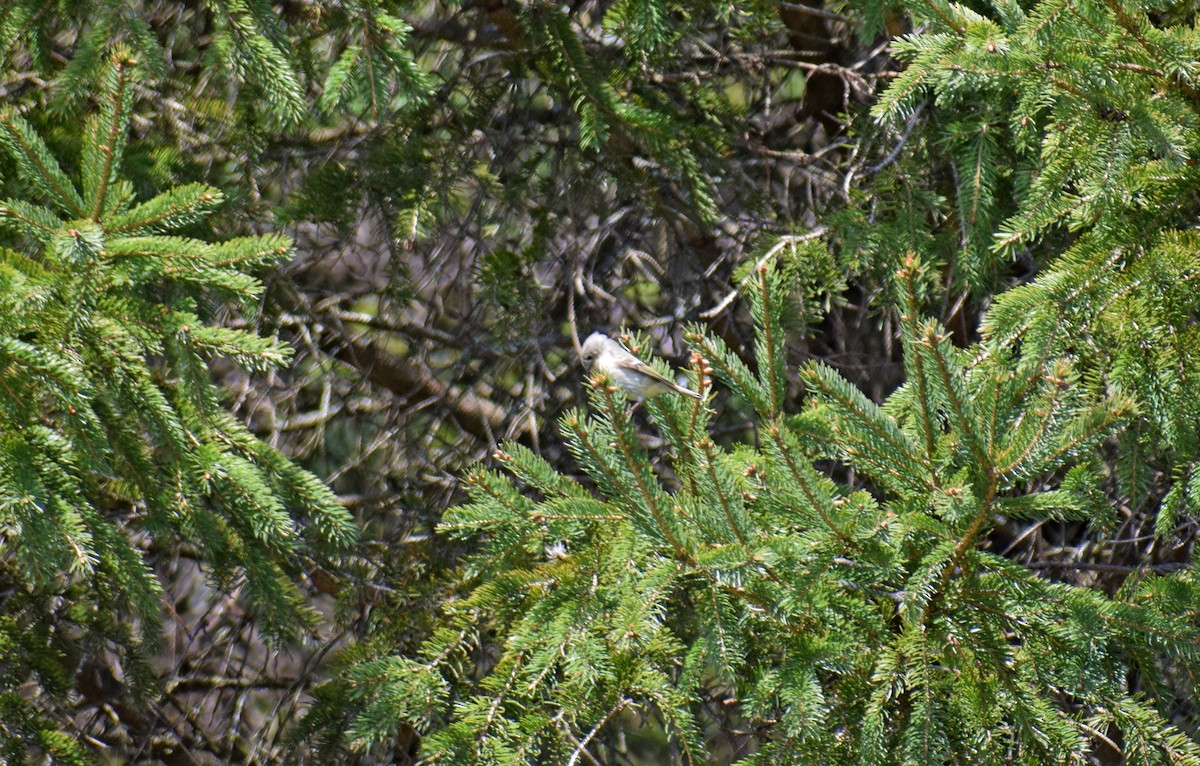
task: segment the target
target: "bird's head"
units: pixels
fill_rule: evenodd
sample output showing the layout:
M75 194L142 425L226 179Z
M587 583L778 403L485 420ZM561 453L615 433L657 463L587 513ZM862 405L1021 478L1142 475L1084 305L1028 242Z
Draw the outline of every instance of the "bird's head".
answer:
M594 332L586 339L581 348L580 353L580 358L583 365L586 370L590 371L609 340L606 336L598 332Z

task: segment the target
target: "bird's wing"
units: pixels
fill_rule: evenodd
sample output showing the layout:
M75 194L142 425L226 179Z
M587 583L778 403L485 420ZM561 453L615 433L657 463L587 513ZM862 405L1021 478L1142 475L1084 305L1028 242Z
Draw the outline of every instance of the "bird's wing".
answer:
M616 361L617 366L638 372L680 393L699 399L701 395L677 383L673 380L665 376L646 363L635 357L627 359L623 358Z

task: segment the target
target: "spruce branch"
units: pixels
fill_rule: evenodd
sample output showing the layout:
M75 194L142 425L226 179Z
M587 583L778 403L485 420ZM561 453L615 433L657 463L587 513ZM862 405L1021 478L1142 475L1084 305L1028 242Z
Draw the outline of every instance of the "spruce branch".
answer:
M128 72L136 62L117 59L112 62L114 81L106 89L104 108L98 118L98 126L106 129L103 136L98 135L89 143L102 158L98 169L85 169L84 186L95 186L90 195L94 200L90 217L93 222L99 222L106 208L106 196L113 178L114 167L120 164L129 115ZM90 177L96 179L91 183L87 183Z
M957 34L962 35L964 30L960 22L954 18L954 11L945 3L940 0L922 0L927 9L934 15L941 20L943 24Z
M40 610L46 619L68 623L82 644L111 641L121 652L131 694L147 695L156 678L145 660L162 623L164 593L153 562L185 541L202 559L216 587L229 587L231 601L243 598L256 626L274 641L289 640L314 619L295 582L302 563L316 557L331 567L357 540L357 528L335 496L320 481L254 437L221 406L221 394L203 357L222 355L252 369L277 369L290 351L267 337L214 324L222 293L257 298L264 287L247 269L264 261L240 243L228 249L167 233L209 215L217 195L209 186L169 191L138 207L122 164L131 114L133 61L120 57L83 135L79 179L69 178L44 141L23 118L6 111L0 118L0 142L35 201L4 202L5 230L28 256L0 249L0 434L0 512L15 550L1 566L17 592L45 592L52 581L59 601ZM280 239L266 236L255 247L282 255ZM38 649L33 642L16 653L20 662Z
M935 468L933 463L911 444L904 432L874 403L830 368L820 364L814 364L801 369L801 379L809 389L835 405L842 422L830 426L834 441L855 458L870 460L873 469L894 480L897 485L923 489L935 486ZM902 470L906 466L911 470Z
M23 177L40 187L60 210L75 218L85 218L83 201L74 186L54 159L45 143L19 115L8 110L0 110L0 142L24 171Z
M681 543L664 516L664 510L660 507L654 494L650 490L650 477L646 476L646 461L636 458L629 437L628 421L624 412L623 393L614 385L602 378L596 387L605 406L606 411L612 425L618 448L647 509L654 519L664 538L670 545L679 560L691 563L692 558L689 552Z
M770 395L770 408L766 415L767 419L777 418L781 410L781 391L785 384L783 371L784 359L777 358L780 350L777 346L774 335L779 330L775 311L771 299L771 289L768 283L768 267L765 263L757 268L759 281L757 295L762 307L761 311L763 316L762 329L766 354L766 363L762 369Z
M906 256L904 267L896 273L903 286L903 296L905 303L904 312L900 318L907 332L906 357L911 360L913 370L912 379L917 388L917 400L920 406L920 415L919 420L925 441L925 461L932 466L936 454L935 427L936 420L927 389L926 372L924 368L924 357L920 354L908 354L907 351L919 336L918 321L919 306L918 306L916 277L918 262L916 254L911 252ZM932 475L934 487L939 483L937 473L933 471Z
M800 489L812 510L818 514L822 521L847 547L858 548L858 543L834 520L835 510L832 500L823 493L817 491L810 480L815 477L807 474L816 474L805 462L803 470L796 457L786 443L780 423L768 424L767 433L771 436L778 453L783 459L794 482Z
M985 529L994 512L993 505L996 498L1000 479L993 469L989 468L985 477L986 483L979 501L979 508L974 517L954 547L947 565L943 569L936 595L942 596L946 595L951 579L956 575L965 580L974 575L966 570L966 561L979 542L979 537ZM930 599L922 615L922 623L928 623L931 618L936 599Z
M605 714L581 740L576 740L572 737L575 748L566 766L575 766L580 756L587 757L590 762L599 766L599 762L587 751L587 746L597 735L604 726L628 707L635 702L629 698L622 698ZM570 729L564 729L568 734Z
M705 459L705 468L710 478L720 506L730 529L734 534L740 544L745 545L747 540L734 516L730 506L730 501L721 487L721 482L716 473L714 449L715 445L710 438L704 437L701 441L701 447L704 451Z
M970 400L962 386L957 370L951 370L951 364L945 351L946 335L929 323L917 337L917 343L922 352L927 353L934 363L941 393L946 399L955 418L959 434L967 440L976 461L976 468L986 474L990 475L995 473L992 459L975 427L975 419Z
M1144 27L1150 26L1149 21L1142 19L1136 19L1116 0L1103 0L1104 6L1109 9L1124 31L1137 41L1146 54L1155 60L1160 66L1165 68L1165 62L1159 49L1149 41L1143 31ZM1196 107L1200 109L1200 91L1180 77L1172 83L1191 100Z

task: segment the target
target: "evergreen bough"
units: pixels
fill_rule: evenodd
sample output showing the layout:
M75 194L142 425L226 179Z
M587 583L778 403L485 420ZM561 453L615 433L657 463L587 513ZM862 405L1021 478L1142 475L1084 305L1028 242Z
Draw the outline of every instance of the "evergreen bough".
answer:
M666 445L648 452L616 389L593 388L590 411L568 414L561 428L585 477L567 477L527 448L509 444L494 455L500 471L477 469L467 479L472 501L446 514L442 532L479 541L435 630L417 655L357 662L337 701L351 718L350 739L361 748L385 741L403 724L418 727L429 763L624 763L632 734L660 731L668 744L653 757L684 765L719 760L706 744L713 731L754 740L744 763L1083 763L1121 758L1126 762L1200 764L1193 732L1200 654L1195 570L1131 569L1113 589L1052 580L990 548L990 533L1006 520L1073 521L1099 540L1116 528L1118 513L1156 513L1158 535L1172 534L1180 517L1200 509L1196 428L1200 251L1195 229L1199 35L1194 10L1172 7L1154 12L1121 0L960 5L934 0L907 4L918 29L896 46L908 65L874 110L902 143L874 172L862 217L841 216L830 236L845 264L885 277L887 298L878 307L898 323L906 379L883 403L873 402L834 369L815 362L799 369L807 404L799 414L785 411L790 287L807 262L763 259L745 291L758 328L752 361L696 327L691 386L708 392L714 379L753 409L756 428L751 444L717 444L708 434L709 406L662 396L645 407ZM955 334L929 315L931 306L962 294L984 305L978 326ZM997 290L1014 261L1034 272L1013 289ZM891 8L867 5L864 29L881 29ZM951 157L949 180L929 176L927 157Z
M288 257L291 243L277 234L212 242L172 232L193 231L223 200L219 190L200 184L186 185L139 202L120 171L134 99L135 62L120 54L110 62L98 108L85 124L78 183L24 118L11 109L0 111L0 141L29 195L0 202L0 228L8 236L0 251L0 587L5 603L0 628L0 750L8 762L22 762L27 747L69 761L83 758L75 741L55 731L29 707L18 687L31 682L61 700L72 685L80 631L125 656L127 681L145 683L141 646L157 642L163 592L153 569L155 554L181 544L206 563L214 580L224 586L242 583L267 635L290 636L309 617L293 579L302 555L329 556L345 551L357 535L353 520L324 484L252 434L223 408L207 362L219 356L256 371L286 362L290 350L269 338L213 323L218 306L254 301L263 290L252 271Z
M360 710L352 732L364 744L384 740L401 720L425 729L430 762L495 764L609 762L620 740L613 733L647 717L661 726L679 763L710 763L704 735L714 707L738 711L727 719L759 740L747 763L1080 763L1122 736L1127 757L1200 764L1200 748L1155 705L1156 694L1131 694L1126 681L1132 671L1166 700L1179 668L1197 668L1199 632L1187 612L1198 595L1192 575L1137 577L1116 595L1045 579L982 545L997 517L1101 520L1108 512L1094 501L1102 479L1094 449L1133 417L1135 403L1126 395L1079 380L1076 364L1061 355L1018 369L1005 346L991 342L955 349L944 328L913 311L928 274L914 255L895 273L895 301L903 311L907 384L877 406L829 367L812 363L801 370L809 405L797 416L778 409L785 371L781 321L788 297L779 269L760 267L749 295L760 327L754 371L718 340L696 329L691 385L708 392L713 380L755 405L760 446L720 446L705 434L712 411L704 404L661 396L646 405L669 447L647 453L618 390L604 385L591 390L591 413L573 412L561 424L587 480L567 478L523 446L509 445L494 455L506 473L478 469L467 478L473 501L446 514L443 532L481 537L481 548L464 566L464 595L447 603L444 623L416 656L363 663L351 672ZM834 481L816 466L829 460L854 469L858 485ZM1058 475L1058 485L1029 493L1029 476Z

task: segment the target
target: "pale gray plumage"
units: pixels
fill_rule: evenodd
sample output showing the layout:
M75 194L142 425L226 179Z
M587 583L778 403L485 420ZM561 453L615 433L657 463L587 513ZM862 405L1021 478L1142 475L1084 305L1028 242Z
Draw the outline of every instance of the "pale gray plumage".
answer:
M594 332L583 343L580 354L583 365L590 372L602 372L623 389L628 398L640 401L652 396L673 391L698 399L703 398L700 394L681 385L663 375L631 353L614 340L599 332Z

